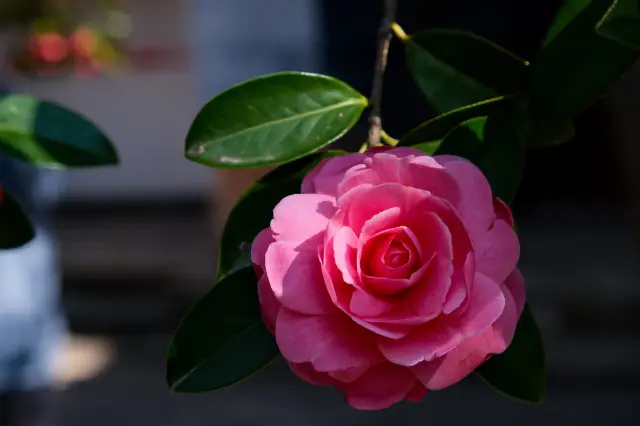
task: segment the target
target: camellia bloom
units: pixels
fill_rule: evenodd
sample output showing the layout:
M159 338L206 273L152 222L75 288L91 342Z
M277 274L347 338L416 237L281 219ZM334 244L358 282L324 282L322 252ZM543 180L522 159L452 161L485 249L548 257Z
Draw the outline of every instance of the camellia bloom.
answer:
M439 390L460 381L492 355L503 352L511 342L525 301L524 281L516 267L519 256L519 244L509 208L493 195L483 172L467 160L452 156L429 156L411 148L396 148L391 150L329 158L310 171L303 182L301 194L287 196L275 208L271 226L257 236L252 247L252 259L259 278L259 294L263 317L294 373L312 384L332 385L343 391L349 404L360 409L382 409L403 400L418 401L430 390Z

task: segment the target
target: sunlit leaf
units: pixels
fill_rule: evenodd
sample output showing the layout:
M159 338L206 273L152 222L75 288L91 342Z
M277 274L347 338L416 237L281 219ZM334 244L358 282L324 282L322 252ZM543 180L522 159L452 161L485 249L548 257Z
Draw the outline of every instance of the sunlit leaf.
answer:
M327 145L347 132L358 120L367 103L366 98L348 85L336 79L314 74L288 72L263 76L240 84L216 96L198 114L189 131L186 143L186 156L191 160L213 167L238 168L277 164L299 158Z

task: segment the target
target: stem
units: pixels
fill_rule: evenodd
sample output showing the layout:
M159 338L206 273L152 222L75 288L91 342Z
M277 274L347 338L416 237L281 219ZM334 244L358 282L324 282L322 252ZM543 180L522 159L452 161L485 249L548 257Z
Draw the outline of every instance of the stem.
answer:
M370 100L372 107L369 119L370 125L368 139L368 146L373 147L381 145L380 139L382 130L381 111L384 72L386 68L389 46L391 38L391 29L395 19L397 8L397 0L384 0L384 11L383 18L378 33L378 40L377 57L374 72L373 88Z
M395 22L394 22L391 27L392 30L395 36L400 40L404 42L408 41L410 37L405 32L400 25Z
M380 134L381 138L386 144L394 147L398 145L399 141L399 140L394 138L389 135L382 129Z

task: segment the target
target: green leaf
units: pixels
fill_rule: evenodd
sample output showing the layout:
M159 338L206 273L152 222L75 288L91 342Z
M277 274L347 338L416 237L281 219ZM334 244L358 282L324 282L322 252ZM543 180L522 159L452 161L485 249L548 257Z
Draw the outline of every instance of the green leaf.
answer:
M340 137L355 125L367 103L366 98L345 83L329 77L305 73L285 72L261 77L242 83L220 94L207 103L197 116L188 133L186 144L186 157L194 161L211 167L238 168L277 164L297 159L329 144Z
M400 139L399 146L414 146L430 155L436 151L444 137L457 126L465 121L475 117L485 116L508 106L515 98L498 97L454 110L438 116L420 125L412 130Z
M561 119L561 118L545 116L534 116L531 111L528 105L523 105L513 111L513 123L527 148L542 148L554 146L570 141L575 135L575 131L572 120L567 118Z
M584 110L615 84L631 67L640 55L640 51L602 36L596 32L596 26L607 12L612 1L600 0L566 0L557 13L554 23L549 31L546 43L532 67L532 79L530 96L535 114L569 118Z
M436 152L437 155L446 154L456 155L468 159L481 169L491 186L493 194L507 203L511 203L519 186L524 168L524 145L511 121L502 115L493 115L489 117L480 117L469 120L463 123L448 134Z
M640 48L640 1L636 0L614 0L611 6L603 18L598 24L597 29L602 36L611 38L611 39L634 48Z
M268 331L262 319L257 293L257 280L252 268L246 268L227 277L202 298L183 319L171 342L167 362L167 381L173 391L181 393L201 393L215 390L232 385L252 375L270 363L278 353L275 337Z
M86 118L54 103L40 100L26 95L16 94L0 97L0 154L12 156L42 167L57 168L93 166L114 164L118 162L117 153L107 137L93 124Z
M27 216L22 208L16 200L8 193L0 188L0 249L12 249L24 245L33 239L35 235L34 230Z
M222 279L227 275L243 268L251 266L250 245L257 234L263 229L268 227L273 217L273 209L284 197L300 192L302 181L306 173L326 158L346 154L342 151L333 150L326 152L313 154L281 166L267 174L249 189L232 210L227 220L222 236L219 250L218 269L218 279Z
M547 46L563 29L585 9L589 6L592 0L571 0L563 1L561 5L556 12L543 42L543 46Z
M422 31L405 41L407 63L418 85L426 96L428 101L440 114L488 99L520 92L524 90L526 81L528 63L490 41L468 32L457 30L445 30L438 29Z
M519 320L513 341L504 353L494 356L476 370L478 374L485 382L498 391L510 397L527 402L538 403L543 400L546 392L546 363L541 335L534 318L528 306L526 306Z

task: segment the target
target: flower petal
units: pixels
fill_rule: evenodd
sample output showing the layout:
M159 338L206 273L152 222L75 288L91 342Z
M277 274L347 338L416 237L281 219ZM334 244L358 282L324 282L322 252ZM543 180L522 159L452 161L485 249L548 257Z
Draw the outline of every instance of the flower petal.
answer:
M497 218L506 222L509 226L513 228L514 224L515 223L510 209L507 204L503 202L500 198L494 196L493 203L495 212Z
M258 295L263 319L268 329L274 334L275 326L278 314L281 307L281 303L276 298L271 288L267 275L263 275L258 282Z
M476 270L497 282L502 284L516 267L520 254L520 246L518 238L512 227L505 221L497 219L492 226L479 240L475 240L476 264Z
M510 283L502 286L505 299L505 305L502 315L487 329L481 333L471 337L440 359L429 362L425 362L412 367L412 370L424 385L430 389L436 390L445 388L458 382L468 375L488 359L489 355L502 353L511 344L522 308L524 304L523 283L520 273L516 270L509 278ZM508 288L513 288L515 293L519 294L517 301L513 296Z
M275 242L269 246L266 255L266 273L275 296L284 306L301 313L318 315L332 313L335 309L326 288L317 252L303 251L297 251L293 245L287 243Z
M493 198L490 186L486 178L480 170L471 162L463 158L449 155L440 155L433 158L444 167L449 174L454 178L459 188L460 196L458 202L450 200L460 215L474 242L477 242L477 236L483 234L491 225L495 217L493 205Z
M341 272L344 282L353 285L359 284L358 272L356 268L358 239L354 232L350 228L345 226L339 229L336 233L333 240L334 258L336 265Z
M468 253L464 265L463 270L457 269L453 272L451 286L447 294L445 303L443 307L443 314L449 314L460 308L467 299L467 295L470 289L473 284L475 272L475 258L474 253Z
M337 191L338 185L342 180L347 170L357 165L362 163L367 156L365 154L355 153L347 155L332 157L324 160L310 171L305 177L302 183L302 193L312 193L330 195L328 196L337 197Z
M465 338L481 333L494 323L503 313L505 305L505 297L500 285L491 279L480 273L476 273L473 288L469 296L469 302L466 310L462 313L458 319L458 324L454 327L458 328ZM457 319L451 318L455 321Z
M347 403L355 408L363 410L378 410L383 409L403 400L413 389L417 381L415 377L408 369L389 363L383 363L370 369L361 378L345 387L345 395Z
M353 322L346 315L342 314L319 316L311 316L299 314L287 308L282 308L278 316L276 327L276 340L282 354L288 361L296 363L310 362L316 371L325 372L370 366L382 361L382 357L375 344L375 340L369 332Z
M289 362L288 364L293 373L310 384L322 386L330 386L336 384L336 380L329 375L328 373L324 372L317 372L310 363L295 363Z
M324 232L329 224L329 220L335 211L335 199L329 195L309 194L294 194L286 197L278 203L274 209L274 217L271 223L271 228L277 241L288 242L295 245L300 250L304 249L315 252L318 245L322 243L324 238Z
M518 319L522 312L524 307L526 297L526 293L524 279L519 269L515 269L506 279L503 284L503 288L509 291L515 303Z
M262 275L264 272L264 268L265 255L269 245L274 241L273 234L270 228L265 228L256 236L251 246L251 260L258 275Z
M338 208L346 211L345 222L358 236L364 225L377 214L395 207L399 208L401 213L406 212L426 197L430 197L430 193L426 191L417 189L394 183L385 183L377 186L365 185L358 186L346 193L337 200Z
M416 381L416 383L412 389L406 397L406 400L413 402L420 402L426 395L428 391L427 388L418 381Z
M427 323L415 328L411 333L404 337L396 340L381 338L378 339L378 345L382 353L386 359L395 364L406 366L413 366L425 361L430 361L443 355L452 350L462 342L462 334L440 317Z

